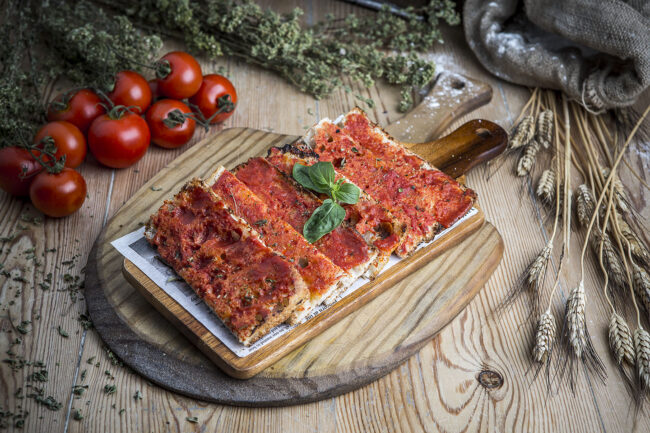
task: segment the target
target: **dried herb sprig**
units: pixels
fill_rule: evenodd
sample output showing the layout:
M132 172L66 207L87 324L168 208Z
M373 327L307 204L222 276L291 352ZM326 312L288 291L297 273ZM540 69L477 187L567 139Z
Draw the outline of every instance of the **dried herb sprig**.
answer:
M385 9L366 18L351 15L342 20L331 17L311 27L304 28L301 23L302 9L296 9L286 14L265 10L253 2L229 0L195 1L179 0L147 0L136 4L120 0L103 1L113 9L127 14L140 25L155 28L170 35L182 37L188 47L213 58L222 54L234 56L276 72L303 91L317 98L326 97L336 89L345 86L342 76L369 87L378 79L384 78L390 83L402 86L402 102L399 107L403 112L411 107L413 90L425 86L434 76L434 65L417 57L414 52L428 49L441 40L438 27L441 20L453 26L460 21L452 3L447 0L432 0L423 8L407 9L406 18L394 15ZM395 54L385 50L406 50L406 54Z
M35 130L45 119L45 97L49 82L63 77L73 85L91 86L96 85L110 91L114 74L121 69L137 69L137 63L146 63L155 56L162 45L160 37L142 33L124 16L106 13L96 5L84 1L76 2L41 2L34 0L8 0L0 5L3 20L0 26L0 71L2 78L0 86L0 147L30 142Z

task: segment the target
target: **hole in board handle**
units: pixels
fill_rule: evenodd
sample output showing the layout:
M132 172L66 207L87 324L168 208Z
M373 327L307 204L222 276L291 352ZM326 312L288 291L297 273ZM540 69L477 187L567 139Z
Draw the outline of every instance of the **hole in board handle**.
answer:
M475 130L475 133L482 138L487 138L491 136L491 132L488 129L484 128L479 128Z
M452 82L451 87L458 90L462 89L465 87L465 83L464 82L459 80L454 80L456 81Z

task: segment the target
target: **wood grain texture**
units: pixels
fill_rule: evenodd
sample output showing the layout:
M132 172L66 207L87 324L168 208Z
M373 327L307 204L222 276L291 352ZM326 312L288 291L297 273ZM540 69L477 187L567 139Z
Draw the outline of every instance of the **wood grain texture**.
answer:
M525 301L497 317L492 313L530 259L544 244L545 216L530 203L531 188L513 175L511 161L488 178L483 168L469 173L467 182L478 192L486 217L499 229L506 246L504 259L486 285L463 312L419 352L388 375L350 393L317 402L295 406L257 409L201 402L160 388L128 369L112 365L96 332L89 330L76 334L75 314L85 311L83 303L65 305L66 292L27 291L25 316L11 315L14 321L42 315L36 322L37 333L29 333L14 351L30 359L47 358L53 369L45 389L65 404L62 409L53 413L29 399L17 399L12 393L28 384L25 372L12 372L8 365L0 362L0 406L13 409L19 405L30 412L24 429L8 428L8 432L271 432L457 432L490 431L535 432L650 432L650 417L647 411L637 414L609 355L605 330L607 322L602 298L593 289L603 282L591 262L587 260L588 327L610 375L606 386L579 378L575 395L565 386L549 394L541 380L534 380L530 372L530 327L518 325L529 316ZM223 127L242 126L299 135L320 116L336 116L357 103L354 93L374 98L373 119L385 125L402 117L396 109L400 89L380 83L368 90L354 85L350 93L341 91L320 102L298 91L276 75L238 61L224 59L202 63L205 72L214 72L222 65L238 90L240 105ZM87 212L73 223L68 219L47 221L46 245L62 249L43 258L43 268L52 269L77 252L87 257L91 243L101 229L103 215L112 216L151 176L206 135L198 130L196 139L179 150L169 151L154 148L133 168L113 171L86 163L84 175L91 184ZM451 124L450 129L476 117L492 120L508 130L530 93L527 89L512 85L491 76L478 64L466 44L461 28L443 28L444 43L423 56L435 62L439 71L458 72L487 82L495 89L491 103ZM337 1L259 1L286 13L295 7L303 7L305 23L314 23L329 13L341 18L352 12L363 14L374 13ZM31 207L0 192L0 236L11 234L22 221L19 215ZM620 173L644 222L650 221L649 193L624 165ZM645 144L632 145L625 158L648 184L650 167ZM32 266L12 243L4 243L0 263L5 263L11 254L15 266L30 272ZM477 377L484 370L498 372L505 380L500 388L483 388ZM6 288L14 284L0 275L3 299L0 312L5 330L9 319L4 308L15 293ZM44 324L58 325L62 319L71 336L69 341L49 333ZM566 272L569 277L578 271L578 237ZM82 398L74 399L70 388L75 381L90 386ZM4 357L10 335L0 334L0 353ZM117 393L104 396L104 384L115 383ZM642 111L650 101L647 93L635 107ZM85 419L77 421L72 418L73 409L81 409ZM165 49L182 49L182 45L167 41ZM137 389L144 395L142 401L132 398ZM185 420L192 415L199 419L196 425ZM86 363L93 356L100 368ZM83 383L78 376L85 370L87 374ZM115 378L111 380L104 373L108 369ZM562 312L558 301L553 311ZM163 318L159 326L170 326Z

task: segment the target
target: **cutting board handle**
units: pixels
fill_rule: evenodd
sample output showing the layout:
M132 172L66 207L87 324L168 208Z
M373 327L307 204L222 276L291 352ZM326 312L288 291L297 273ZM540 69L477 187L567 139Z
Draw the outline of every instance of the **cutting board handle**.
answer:
M447 174L455 178L465 174L474 167L495 158L505 150L508 138L506 131L494 122L480 119L475 119L464 124L449 134L437 140L427 143L403 143L411 150L416 153Z
M492 87L488 84L456 73L444 72L439 74L429 93L420 104L403 117L385 128L388 133L435 166L453 177L459 177L475 166L496 157L505 150L507 142L507 133L498 125L490 121L477 119L467 122L448 135L435 140L454 120L488 103L492 96Z
M403 117L387 126L385 130L398 140L411 143L426 143L438 138L443 131L454 121L460 117L490 102L492 95L492 89L490 85L480 81L460 74L449 72L442 72L437 77L432 87L420 104L415 107Z

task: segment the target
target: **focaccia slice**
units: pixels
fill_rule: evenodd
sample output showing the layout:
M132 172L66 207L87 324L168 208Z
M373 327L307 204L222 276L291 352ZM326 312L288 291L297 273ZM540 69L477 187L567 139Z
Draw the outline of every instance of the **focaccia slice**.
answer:
M257 231L266 245L274 251L284 256L289 261L302 277L310 293L310 299L302 303L294 312L289 320L290 324L298 323L318 305L341 289L342 280L345 276L345 272L331 261L291 226L279 217L255 194L242 182L223 167L219 167L206 181L217 195L223 200L236 216L241 217Z
M406 229L405 225L398 220L386 209L369 196L363 189L356 204L342 204L346 212L346 221L360 233L368 243L374 246L378 252L377 258L372 263L367 273L369 278L377 276L388 261L390 256L400 243ZM288 143L282 147L274 147L268 150L267 160L288 176L292 176L293 167L297 163L309 166L319 161L315 152L306 152ZM352 182L337 172L336 180L343 179L347 182Z
M476 199L476 193L441 171L394 139L380 127L371 121L361 109L356 107L344 116L337 124L361 147L367 149L383 161L384 165L410 180L414 186L425 194L430 202L437 222L441 224L443 228L448 228L465 215L472 207Z
M322 119L304 139L302 146L313 149L318 155L319 160L332 162L336 170L351 180L375 200L390 211L406 228L405 234L395 253L401 257L409 256L419 244L432 239L441 227L430 208L427 197L415 187L411 181L385 165L383 161L367 149L363 148L338 126L328 119Z
M296 308L309 299L309 292L299 273L285 258L264 245L257 232L240 218L235 216L222 200L202 181L195 179L186 184L172 200L167 200L150 219L146 227L145 236L152 245L156 247L162 259L174 269L212 310L242 344L249 345L268 333L271 328L287 320Z

